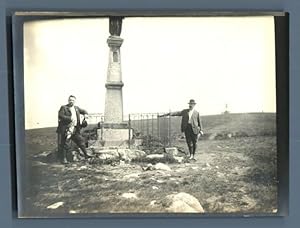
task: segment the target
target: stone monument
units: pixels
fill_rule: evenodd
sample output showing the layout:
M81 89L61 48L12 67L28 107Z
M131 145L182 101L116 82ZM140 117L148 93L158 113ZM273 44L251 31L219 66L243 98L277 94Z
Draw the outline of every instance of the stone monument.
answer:
M123 105L122 88L124 85L122 78L120 48L124 40L120 37L122 25L122 17L118 17L114 16L109 18L109 29L110 35L107 40L107 43L109 47L109 58L107 76L107 80L105 85L106 89L105 103L104 120L97 132L98 138L102 143L105 147L110 146L127 147L130 138L132 134L129 128L128 123L123 121Z

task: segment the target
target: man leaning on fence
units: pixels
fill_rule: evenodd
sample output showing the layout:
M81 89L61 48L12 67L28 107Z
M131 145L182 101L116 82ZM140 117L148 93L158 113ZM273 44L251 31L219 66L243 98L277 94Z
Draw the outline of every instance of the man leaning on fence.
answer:
M159 116L159 117L168 116L182 116L181 125L181 131L184 132L187 144L189 151L189 159L195 160L194 155L195 157L195 152L197 148L197 143L198 137L199 135L203 135L202 126L201 120L199 112L195 110L195 106L196 104L195 100L191 99L188 104L189 104L189 108L181 111L176 112L172 112L165 114Z

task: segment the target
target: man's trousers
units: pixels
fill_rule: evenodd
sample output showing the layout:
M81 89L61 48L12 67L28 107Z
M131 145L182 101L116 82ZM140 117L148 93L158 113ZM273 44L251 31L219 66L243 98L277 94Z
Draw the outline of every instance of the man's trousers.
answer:
M197 143L198 135L193 133L192 125L190 124L188 124L184 132L185 134L186 141L189 151L190 155L194 155L197 148Z

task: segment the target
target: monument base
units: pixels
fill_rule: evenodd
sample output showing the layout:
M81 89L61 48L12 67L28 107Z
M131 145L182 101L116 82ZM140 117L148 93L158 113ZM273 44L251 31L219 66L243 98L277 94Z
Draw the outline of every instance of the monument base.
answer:
M102 146L107 147L112 147L127 148L129 147L129 143L132 138L133 133L132 129L129 129L127 124L125 123L115 124L109 123L107 123L102 124L101 128L97 130L97 141L99 141Z

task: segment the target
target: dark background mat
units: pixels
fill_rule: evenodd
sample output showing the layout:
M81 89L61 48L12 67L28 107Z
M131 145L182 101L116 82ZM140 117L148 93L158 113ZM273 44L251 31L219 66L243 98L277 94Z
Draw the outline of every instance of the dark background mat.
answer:
M300 169L299 165L300 157L300 132L298 116L300 116L299 94L300 78L300 2L297 0L243 0L187 0L183 1L165 0L131 0L105 0L101 1L83 0L47 0L0 0L0 104L2 109L0 113L0 208L0 227L67 227L142 227L202 227L280 227L296 227L299 220L300 210L299 206L300 198L297 193L300 191ZM12 98L8 95L12 89L12 78L10 54L10 31L9 16L11 12L19 10L66 11L86 10L86 11L109 10L186 10L184 9L216 11L284 11L289 13L289 21L290 25L289 38L290 53L289 70L289 91L290 96L289 101L289 116L290 120L289 129L289 146L290 150L289 161L289 168L290 174L288 183L289 185L289 215L282 217L272 217L242 218L231 217L195 218L177 218L173 216L169 218L136 218L128 217L124 218L66 219L17 219L14 209L13 195L15 194L13 186L15 181L10 177L14 175L14 168L11 164L11 160L13 151L13 125L9 120L9 116L14 112L13 108L8 104L12 104Z

